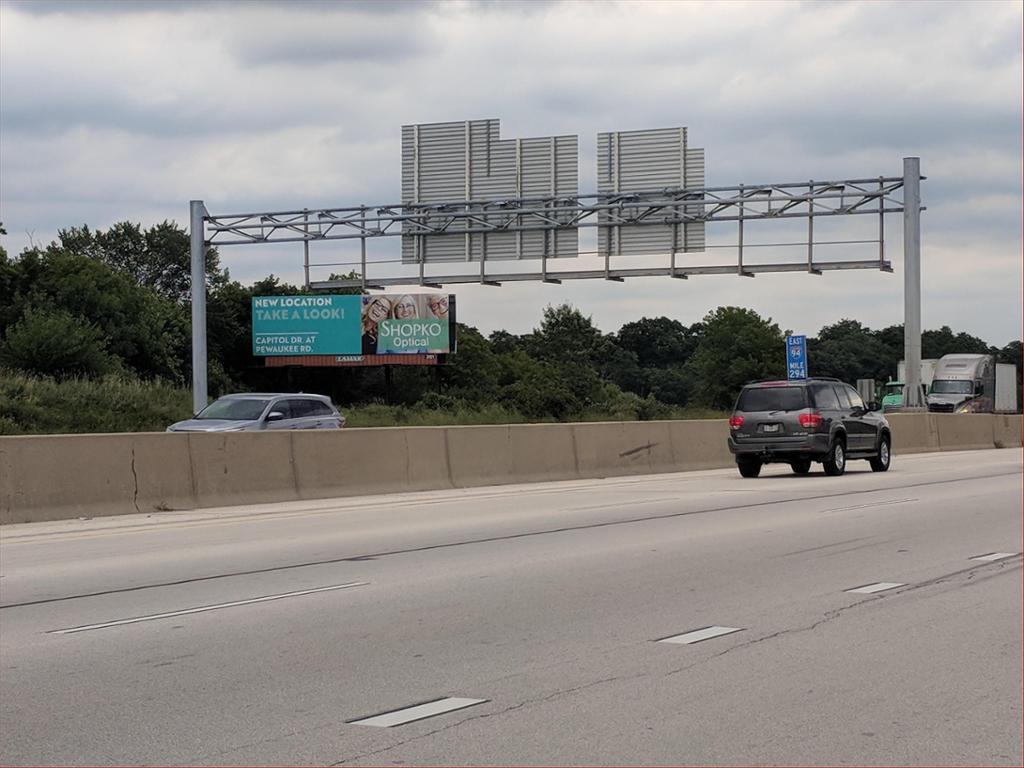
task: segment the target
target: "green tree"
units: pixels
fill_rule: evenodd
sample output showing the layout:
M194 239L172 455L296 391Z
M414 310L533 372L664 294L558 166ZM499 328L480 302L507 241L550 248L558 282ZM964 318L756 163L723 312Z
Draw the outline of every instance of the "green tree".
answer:
M622 325L617 335L617 342L621 347L634 353L640 366L644 368L665 368L684 365L694 353L700 340L703 327L699 324L688 327L678 321L665 317L645 318Z
M52 245L44 251L29 249L4 270L5 307L0 313L0 331L4 331L31 309L50 312L62 312L96 327L102 335L107 353L122 362L125 367L144 377L161 377L180 382L185 378L182 363L187 354L187 321L183 307L157 295L150 289L138 285L127 275L96 259L70 252L59 246Z
M8 329L5 340L0 343L0 366L20 370L32 374L64 378L74 376L98 376L113 370L114 363L106 352L103 335L99 328L65 311L48 309L29 309L20 320Z
M538 359L553 362L592 365L599 363L601 354L605 346L605 340L601 331L594 326L590 317L584 315L576 308L566 303L555 307L549 306L544 310L541 325L528 337L527 348Z
M823 327L816 337L808 340L808 354L809 374L816 376L832 376L852 384L859 378L885 380L895 369L895 361L891 361L889 347L873 332L855 320L845 319L831 325Z
M457 332L458 344L458 352L449 358L449 364L439 368L439 378L447 394L473 405L483 405L493 402L498 393L498 366L496 357L487 340L473 327L458 324Z
M993 352L989 345L979 338L964 332L954 334L949 326L943 326L938 330L927 330L922 332L921 339L922 350L921 354L924 359L937 359L947 354L959 353L976 354L988 354Z
M696 399L708 406L722 410L732 408L740 388L749 381L785 375L785 344L782 332L777 324L762 318L755 311L737 307L720 307L704 317L704 334L694 354L692 363L696 381Z
M515 381L504 388L501 397L503 404L518 411L528 418L535 419L554 418L558 420L565 420L579 413L582 409L582 405L575 395L559 368L548 363L538 362L526 358L520 367Z
M179 303L187 301L191 294L191 255L189 234L174 222L165 221L144 231L139 224L122 221L105 231L93 231L87 226L61 230L58 234L61 246L70 252L98 260L130 276L140 285L150 288L159 295ZM228 280L227 272L221 272L217 248L208 248L206 255L206 270L208 287L213 288Z

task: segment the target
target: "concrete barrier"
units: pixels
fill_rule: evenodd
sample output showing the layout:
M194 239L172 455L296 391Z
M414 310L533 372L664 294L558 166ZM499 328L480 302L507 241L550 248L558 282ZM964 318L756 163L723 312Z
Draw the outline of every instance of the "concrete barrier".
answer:
M734 463L726 443L728 427L724 420L435 427L217 434L138 434L0 437L0 524L366 494L631 475L729 467ZM1021 415L959 415L906 413L890 415L895 453L1022 446Z
M892 446L894 453L908 453L929 452L939 450L937 427L932 413L896 413L886 415L892 430Z
M990 414L930 414L937 426L939 450L962 450L991 448L995 447L993 432L993 422L997 417Z
M22 436L0 438L0 523L24 522L126 514L192 507L192 486L187 437L182 435L136 434L103 434L99 435Z
M1022 416L1018 414L1000 414L993 417L993 442L996 448L1018 448L1024 446L1024 438L1022 438Z
M250 433L188 433L189 452L194 483L195 507L208 507L298 500L299 496L292 450L292 433L288 431L269 431Z
M734 465L734 458L728 448L727 442L729 431L728 423L724 420L697 420L668 422L677 461L681 467L694 470L730 467Z
M572 427L567 424L537 424L533 425L489 426L470 427L460 426L443 428L446 436L452 485L456 487L466 487L536 481L573 479L578 477Z
M683 468L676 459L668 421L641 422L578 423L571 426L575 439L580 478L595 478L613 476L659 473L679 471Z
M293 458L299 497L305 499L338 497L365 494L436 489L451 487L446 455L444 432L442 428L411 428L407 429L370 429L298 431L291 433Z

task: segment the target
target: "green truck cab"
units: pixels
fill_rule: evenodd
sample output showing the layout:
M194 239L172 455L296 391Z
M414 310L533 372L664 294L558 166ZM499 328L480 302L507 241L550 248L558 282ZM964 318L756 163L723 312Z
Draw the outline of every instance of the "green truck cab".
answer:
M881 401L882 411L897 409L903 407L903 394L905 386L905 382L899 381L888 381L882 389L882 397ZM922 399L927 395L926 388L922 383Z

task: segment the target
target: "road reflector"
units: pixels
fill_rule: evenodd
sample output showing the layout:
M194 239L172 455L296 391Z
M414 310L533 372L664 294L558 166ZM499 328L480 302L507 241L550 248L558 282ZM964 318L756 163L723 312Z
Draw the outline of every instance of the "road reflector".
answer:
M701 629L695 630L682 634L668 637L658 640L658 642L677 644L694 644L709 639L741 631L743 631L743 628L739 628L720 626L712 626Z
M394 727L474 706L489 701L485 699L447 697L432 701L368 717L347 721L352 724L380 727Z
M994 553L968 558L971 560L976 561L990 562L1015 556L1021 553L994 552Z
M845 592L863 594L872 594L907 585L903 583L897 583L881 582L867 585L856 588L845 590Z

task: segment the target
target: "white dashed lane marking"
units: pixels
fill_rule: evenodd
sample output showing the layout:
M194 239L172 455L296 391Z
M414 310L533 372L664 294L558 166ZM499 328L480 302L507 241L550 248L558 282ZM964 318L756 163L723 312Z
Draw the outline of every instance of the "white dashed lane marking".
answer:
M856 588L845 590L846 593L871 594L896 588L906 585L903 583L880 582L866 585Z
M713 626L695 630L689 632L660 639L656 642L661 642L675 644L692 644L713 638L737 632L743 631L743 628L739 628L720 626Z
M68 634L167 618L216 610L318 593L355 587L364 586L368 582L353 582L343 584L260 597L232 602L203 606L163 613L130 618L49 631L48 633L61 634Z
M1016 556L1021 553L994 552L994 553L971 557L970 560L977 561L989 562Z
M372 716L348 721L350 724L354 724L378 727L393 727L463 709L483 703L489 700L483 699L448 697Z

